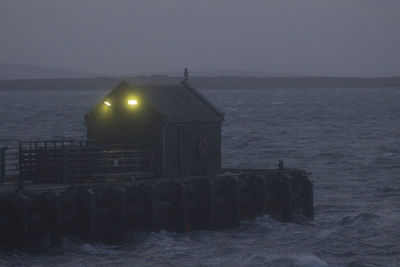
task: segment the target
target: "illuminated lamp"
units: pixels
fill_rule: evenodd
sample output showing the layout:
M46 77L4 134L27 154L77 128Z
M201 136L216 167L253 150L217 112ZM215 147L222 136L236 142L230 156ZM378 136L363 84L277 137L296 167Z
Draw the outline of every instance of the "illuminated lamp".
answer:
M128 101L128 105L137 105L138 103L139 102L135 99L131 99L129 100Z
M111 106L111 103L108 101L104 101L104 104L107 106Z

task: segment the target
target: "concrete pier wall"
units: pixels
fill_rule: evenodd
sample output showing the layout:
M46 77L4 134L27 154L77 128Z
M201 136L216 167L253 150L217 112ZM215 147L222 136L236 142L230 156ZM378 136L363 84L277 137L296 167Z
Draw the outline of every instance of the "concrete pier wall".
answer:
M0 194L0 251L16 249L29 252L38 252L60 246L64 236L72 236L91 243L101 242L109 244L116 244L130 241L136 232L165 230L175 232L185 232L203 229L212 230L238 226L241 219L249 219L264 214L283 221L290 221L295 216L313 217L312 183L303 171L291 170L231 170L227 173L213 176L191 177L175 179L156 179L133 182L90 184L25 186L24 190L17 191L10 185L3 185Z

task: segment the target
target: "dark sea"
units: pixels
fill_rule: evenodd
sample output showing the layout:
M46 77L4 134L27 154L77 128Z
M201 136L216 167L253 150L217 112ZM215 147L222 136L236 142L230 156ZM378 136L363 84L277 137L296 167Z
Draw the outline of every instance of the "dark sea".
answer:
M226 120L223 125L223 166L228 167L275 168L278 160L282 159L287 167L304 169L311 173L310 177L314 181L315 203L315 220L292 223L282 223L273 220L266 215L251 221L241 221L241 227L216 232L200 231L184 234L164 232L136 235L134 242L120 246L92 245L65 237L63 248L44 254L30 255L17 252L0 255L0 266L275 266L354 266L400 266L400 88L348 89L276 89L254 90L202 90L204 94L226 114ZM83 115L105 95L106 91L38 90L0 91L0 146L15 144L18 140L66 138L85 139Z

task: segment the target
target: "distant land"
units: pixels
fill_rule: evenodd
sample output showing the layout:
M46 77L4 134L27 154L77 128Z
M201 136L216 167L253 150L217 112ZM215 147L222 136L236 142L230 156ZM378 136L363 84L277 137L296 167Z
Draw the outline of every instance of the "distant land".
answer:
M25 64L9 63L0 63L0 80L21 79L53 79L76 78L83 78L96 77L96 75L68 69L49 67Z
M22 64L6 63L0 63L0 90L11 89L44 89L48 90L69 89L73 90L100 89L98 90L110 89L123 80L133 83L142 84L175 84L182 80L182 74L172 72L158 75L150 74L132 76L112 77L98 77L98 75L65 69ZM362 87L366 88L377 87L400 87L400 76L392 77L358 78L360 77L312 77L286 76L282 74L276 74L259 72L243 71L207 71L190 73L189 81L195 86L200 89L253 89L276 88L339 88Z
M225 70L203 71L193 71L189 70L190 76L199 77L221 77L219 76L229 77L233 76L238 77L290 77L295 77L298 75L291 75L278 73L274 73L254 71L232 70ZM160 76L181 77L183 74L183 70L180 72L158 72L144 73L134 74L122 75L127 77L146 76ZM120 75L114 75L117 76L122 76Z
M246 77L222 76L220 77L189 77L189 81L195 86L200 89L255 89L278 88L367 88L400 87L400 76L394 77L368 78L328 77L267 77L263 78L257 77ZM160 76L113 77L84 78L74 79L34 79L12 80L0 80L0 90L8 90L29 89L38 90L42 89L49 90L85 90L89 89L94 90L104 90L111 89L123 80L133 83L140 84L175 84L182 80L182 78L158 75Z
M54 79L77 78L94 78L103 75L99 74L87 73L79 71L68 69L43 66L25 64L9 63L0 63L0 80L32 79ZM190 72L194 76L206 77L225 76L252 77L287 77L289 75L285 74L249 71L227 70L218 70L214 71L202 71ZM181 72L154 72L130 74L113 74L109 76L119 77L124 76L124 77L147 76L164 76L179 77L183 75L183 68ZM294 77L294 75L290 75L290 76Z

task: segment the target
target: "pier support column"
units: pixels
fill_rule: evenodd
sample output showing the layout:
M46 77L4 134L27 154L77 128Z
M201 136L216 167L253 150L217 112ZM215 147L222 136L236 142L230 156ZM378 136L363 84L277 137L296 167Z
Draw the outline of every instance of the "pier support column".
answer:
M313 182L306 177L304 178L303 187L303 215L312 219L314 218L314 203L313 194Z
M48 205L49 227L51 238L51 245L54 246L62 246L63 232L62 208L62 202L61 198L60 193L52 191L51 190L48 194L47 199Z
M207 207L207 211L208 225L206 226L209 230L213 230L215 227L215 186L213 182L211 181L207 181L206 185L206 189Z
M282 178L282 183L280 192L281 196L282 212L282 220L287 222L292 220L292 194L291 177L289 174L285 174Z
M113 220L114 220L114 225L117 230L117 241L121 242L125 241L127 232L127 214L126 195L126 191L124 187L120 186L115 186L117 187L112 188L112 193L115 194L118 207L117 206L118 213Z
M253 191L255 194L254 198L255 198L255 206L256 215L266 212L266 179L264 175L257 175L253 178L254 180L254 187Z
M231 178L230 178L232 185L232 189L231 187L232 193L231 191L232 197L232 213L233 225L238 226L240 225L240 200L240 186L238 177L233 177Z
M83 193L84 201L84 211L83 209L84 214L83 215L86 220L87 230L87 235L88 241L92 242L93 243L97 241L97 231L96 227L95 204L96 200L95 197L95 193L90 187L89 189L85 189Z
M14 214L12 222L13 227L15 232L9 234L14 236L14 240L16 248L22 251L29 251L29 243L28 220L28 197L22 193L18 193L20 194L15 195L14 202Z
M149 231L156 231L157 229L156 219L157 215L156 204L156 189L154 185L150 184L151 185L144 186L143 191L144 189L146 201L145 208L145 214L147 225L148 232Z
M187 232L188 230L187 218L186 201L186 189L184 184L182 183L176 182L172 182L170 186L171 186L171 197L173 208L175 212L176 220L176 231L179 232Z

